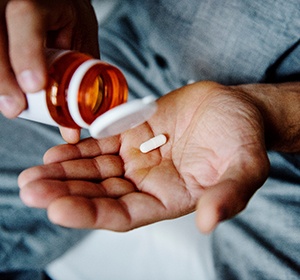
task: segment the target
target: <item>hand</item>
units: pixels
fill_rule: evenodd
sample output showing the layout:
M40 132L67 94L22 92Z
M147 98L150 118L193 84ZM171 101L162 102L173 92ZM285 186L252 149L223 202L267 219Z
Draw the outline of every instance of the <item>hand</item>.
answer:
M264 129L260 112L249 97L242 92L210 82L201 82L181 88L161 98L158 102L159 110L148 122L119 136L101 140L87 139L75 145L66 145L54 147L47 152L44 159L46 165L31 168L23 172L19 177L20 195L25 204L35 207L47 208L50 220L63 226L81 228L97 228L124 231L165 219L171 219L187 214L197 209L197 224L203 232L211 232L220 221L233 217L243 209L253 194L263 183L267 177L269 164L264 143ZM141 143L160 133L164 133L168 138L168 142L159 149L143 154L138 150Z
M10 0L5 0L0 2L0 12L2 16L0 23L0 74L1 78L0 89L0 110L2 114L9 118L16 117L26 106L24 92L35 92L40 90L45 86L46 80L46 69L44 53L44 48L48 47L62 49L74 49L91 54L97 58L99 55L97 28L97 21L92 7L89 0ZM76 132L63 129L63 134L68 142L77 142L74 137L78 138L78 131Z

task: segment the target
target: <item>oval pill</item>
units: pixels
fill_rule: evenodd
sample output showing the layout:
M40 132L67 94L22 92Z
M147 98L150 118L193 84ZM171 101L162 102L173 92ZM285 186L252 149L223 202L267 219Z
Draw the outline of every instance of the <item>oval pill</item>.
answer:
M167 138L164 134L160 134L148 140L140 145L140 151L143 153L147 153L153 150L158 148L163 145L167 142Z

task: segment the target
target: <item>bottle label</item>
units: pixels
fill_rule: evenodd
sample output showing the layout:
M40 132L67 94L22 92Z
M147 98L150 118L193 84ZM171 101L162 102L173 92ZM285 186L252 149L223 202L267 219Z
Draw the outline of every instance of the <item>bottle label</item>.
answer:
M38 91L40 92L26 94L27 102L27 109L22 112L19 116L21 118L50 125L54 126L58 126L58 125L52 118L48 110L47 104L46 101L46 94L45 90Z

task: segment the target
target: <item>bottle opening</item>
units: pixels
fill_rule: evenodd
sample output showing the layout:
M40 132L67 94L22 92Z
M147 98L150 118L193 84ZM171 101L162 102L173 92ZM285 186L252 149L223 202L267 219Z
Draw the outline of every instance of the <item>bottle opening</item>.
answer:
M102 78L99 76L89 84L86 84L86 86L81 86L83 87L79 89L84 91L84 94L80 94L80 98L84 98L84 101L80 100L78 101L81 103L85 104L86 109L91 112L92 115L96 115L99 110L101 106L103 100L103 96L105 93L104 84Z
M80 114L82 118L87 124L91 124L94 120L102 114L110 109L127 101L127 84L125 79L122 73L116 68L110 65L100 62L102 63L96 64L89 69L84 76L80 85L78 95L78 106Z

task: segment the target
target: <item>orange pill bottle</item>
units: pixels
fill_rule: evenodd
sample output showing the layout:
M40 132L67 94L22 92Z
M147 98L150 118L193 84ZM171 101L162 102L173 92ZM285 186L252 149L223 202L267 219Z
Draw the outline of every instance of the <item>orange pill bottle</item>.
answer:
M87 128L101 115L111 109L127 101L128 93L128 89L126 79L120 70L114 66L85 54L73 51L47 49L46 53L48 68L48 80L46 88L38 93L26 93L27 103L27 110L21 113L19 117L52 125L57 125L72 128Z

